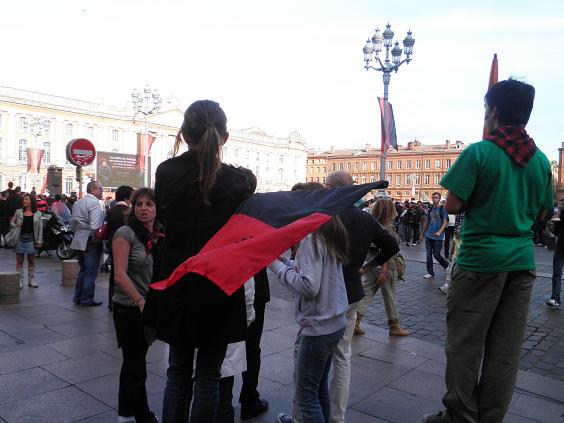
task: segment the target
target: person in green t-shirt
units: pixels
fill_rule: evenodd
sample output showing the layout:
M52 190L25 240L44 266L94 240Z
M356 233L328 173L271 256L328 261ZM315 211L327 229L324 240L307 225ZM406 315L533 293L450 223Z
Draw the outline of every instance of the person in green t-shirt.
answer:
M448 213L458 214L465 211L465 218L461 232L462 241L447 299L446 380L447 392L442 399L447 411L424 416L425 423L473 422L502 422L511 400L516 378L521 347L535 274L532 234L532 226L536 219L543 216L552 205L552 176L549 162L525 130L533 105L535 90L533 86L512 79L494 84L485 95L485 124L488 134L484 140L471 145L463 151L453 166L441 180L441 185L448 190L445 207Z

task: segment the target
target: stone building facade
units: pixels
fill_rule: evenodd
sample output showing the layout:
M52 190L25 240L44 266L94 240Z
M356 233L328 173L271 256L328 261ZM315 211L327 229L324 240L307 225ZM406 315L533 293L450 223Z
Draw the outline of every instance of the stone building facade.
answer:
M390 150L386 162L386 178L389 183L387 194L391 197L400 201L413 198L424 201L430 201L432 193L438 191L443 195L447 193L439 184L440 179L453 164L466 146L462 141L451 142L447 139L444 144L432 145L423 144L417 140L407 142L407 146L398 146L398 150ZM306 177L306 181L315 181L323 183L327 175L334 171L342 170L350 173L358 184L373 182L379 180L381 151L367 144L364 148L354 149L339 149L332 148L328 151L310 151L308 155Z

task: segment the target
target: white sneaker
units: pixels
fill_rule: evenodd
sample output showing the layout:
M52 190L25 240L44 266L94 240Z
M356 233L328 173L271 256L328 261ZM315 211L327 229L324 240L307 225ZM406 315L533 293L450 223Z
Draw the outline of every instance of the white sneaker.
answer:
M553 299L551 299L546 302L546 305L551 308L560 308L560 303Z
M433 279L434 277L434 275L428 274L427 274L422 277L425 279Z
M438 288L443 294L447 294L448 292L448 287L447 285L443 285Z

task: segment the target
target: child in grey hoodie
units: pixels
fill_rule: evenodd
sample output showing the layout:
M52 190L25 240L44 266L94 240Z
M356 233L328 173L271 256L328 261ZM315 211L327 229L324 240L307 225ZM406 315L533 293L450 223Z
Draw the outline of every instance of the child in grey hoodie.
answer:
M343 333L346 322L345 314L348 307L348 303L342 269L342 265L346 260L346 253L348 245L346 232L338 217L333 219L300 242L296 255L296 259L291 261L282 257L272 263L269 267L280 283L292 291L294 295L295 317L300 326L297 341L297 349L295 371L294 421L313 423L323 423L329 421L330 405L328 389L328 375L334 351ZM282 423L291 423L293 418L285 414L279 414L278 421Z

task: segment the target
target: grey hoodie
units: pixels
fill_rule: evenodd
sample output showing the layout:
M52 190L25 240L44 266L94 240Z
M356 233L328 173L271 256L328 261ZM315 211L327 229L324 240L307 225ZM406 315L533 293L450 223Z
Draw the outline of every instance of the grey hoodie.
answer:
M296 260L285 263L279 260L274 261L269 267L281 284L291 290L294 295L295 315L297 321L302 328L302 333L307 336L318 336L333 333L345 327L346 321L345 314L348 307L348 302L341 264L327 254L323 244L318 240L317 244L320 257L316 256L313 249L313 237L309 235L300 243L296 256Z

